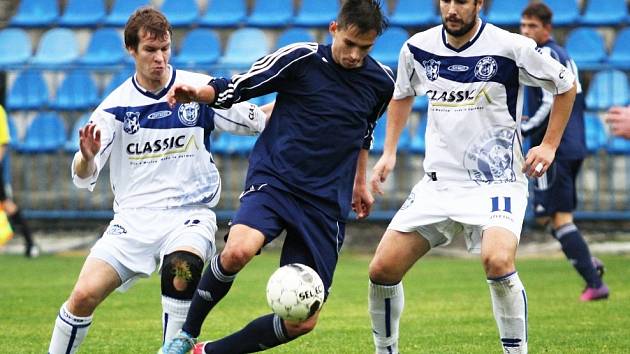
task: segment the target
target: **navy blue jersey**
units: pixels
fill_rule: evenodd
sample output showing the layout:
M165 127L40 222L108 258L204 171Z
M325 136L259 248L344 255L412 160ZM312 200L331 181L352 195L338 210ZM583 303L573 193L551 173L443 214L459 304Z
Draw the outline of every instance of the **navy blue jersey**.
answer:
M577 93L569 121L565 130L560 144L556 153L556 158L569 159L583 159L586 154L586 148L583 111L585 106L584 97L579 79L577 67L564 48L558 45L554 40L551 39L541 46L542 52L547 52L556 60L572 71L576 78L577 84ZM522 124L522 131L524 135L530 135L532 146L536 146L541 143L546 131L553 98L552 94L537 87L527 87L526 96L526 110L529 114L529 120Z
M234 76L230 83L225 79L216 79L211 82L217 92L215 107L224 108L230 107L233 103L274 92L278 93L270 121L257 141L250 157L246 188L254 185L267 184L294 194L302 199L315 204L338 218L345 219L349 212L358 154L362 147L367 149L371 146L373 128L377 119L384 112L393 93L394 79L391 70L367 55L361 68L347 70L335 63L332 57L331 46L314 43L298 43L283 48L255 62L248 72Z

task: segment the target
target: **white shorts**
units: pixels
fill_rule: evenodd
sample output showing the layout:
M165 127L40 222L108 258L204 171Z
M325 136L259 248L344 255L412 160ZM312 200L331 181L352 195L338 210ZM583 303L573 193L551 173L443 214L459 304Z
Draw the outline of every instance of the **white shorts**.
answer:
M88 257L95 257L108 263L116 270L123 284L118 290L125 291L140 277L147 277L161 267L161 263L164 256L180 248L189 247L195 249L205 262L215 253L215 233L217 229L216 217L213 211L207 208L177 208L179 209L157 210L144 209L126 210L116 213L105 232L92 248Z
M519 241L527 203L528 192L526 184L509 183L473 186L462 186L446 181L433 181L427 176L415 185L407 199L389 224L388 229L404 232L417 232L429 242L432 247L449 244L456 235L464 235L469 252L480 252L482 232L491 227L502 227L512 232Z

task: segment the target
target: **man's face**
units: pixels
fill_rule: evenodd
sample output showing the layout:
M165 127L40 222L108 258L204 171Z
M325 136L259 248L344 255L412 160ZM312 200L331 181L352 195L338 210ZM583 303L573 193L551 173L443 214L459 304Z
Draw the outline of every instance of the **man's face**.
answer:
M141 29L140 32L140 40L137 49L131 48L129 50L130 54L134 57L137 75L139 75L141 80L145 83L158 81L164 83L168 78L168 73L167 68L171 53L171 39L169 34L161 38L158 38Z
M543 44L548 38L550 34L550 30L549 26L545 26L539 18L535 17L521 17L520 28L521 34L532 39L539 45Z
M483 3L483 0L440 0L440 11L443 25L446 32L455 37L460 37L465 35L474 27L478 13Z
M336 63L346 69L353 69L361 67L364 59L372 48L377 38L377 33L374 29L365 33L360 33L356 27L352 25L345 29L339 28L336 22L332 22L329 28L330 33L333 38L332 51L332 56Z

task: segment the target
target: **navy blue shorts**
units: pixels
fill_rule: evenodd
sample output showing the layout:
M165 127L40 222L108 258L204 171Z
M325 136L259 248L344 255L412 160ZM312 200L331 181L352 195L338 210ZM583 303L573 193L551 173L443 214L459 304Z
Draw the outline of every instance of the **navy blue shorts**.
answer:
M266 185L248 189L240 198L240 206L231 224L242 224L253 228L261 232L265 237L265 244L269 243L286 230L286 236L282 249L280 261L280 266L292 263L302 263L311 267L321 276L327 295L330 288L339 253L343 243L345 234L345 222L336 219L320 209L288 192Z
M550 216L557 212L572 212L576 209L577 199L575 181L581 167L583 159L575 160L557 159L552 164L545 174L534 181L534 212L537 217Z

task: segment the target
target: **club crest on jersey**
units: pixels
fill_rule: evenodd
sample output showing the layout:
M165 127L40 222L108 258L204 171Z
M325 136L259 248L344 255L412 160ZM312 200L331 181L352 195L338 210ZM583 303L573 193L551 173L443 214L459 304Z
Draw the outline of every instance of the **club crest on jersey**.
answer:
M134 134L139 131L140 126L139 121L140 112L126 112L126 115L124 119L123 126L124 131L129 134Z
M434 81L438 79L439 75L439 67L441 62L433 59L429 59L422 62L422 63L425 68L425 72L427 77L430 81Z
M496 74L498 69L498 65L496 61L493 57L487 56L480 59L477 63L475 67L474 73L476 78L480 80L487 81L491 79Z
M514 159L513 147L515 136L515 130L508 128L498 128L498 129L487 131L477 137L473 142L466 150L464 160L464 166L468 171L471 179L479 184L486 183L501 182L514 182L516 178L513 165Z
M180 122L186 126L195 126L198 120L200 105L196 102L189 103L181 104L178 110L178 115Z

